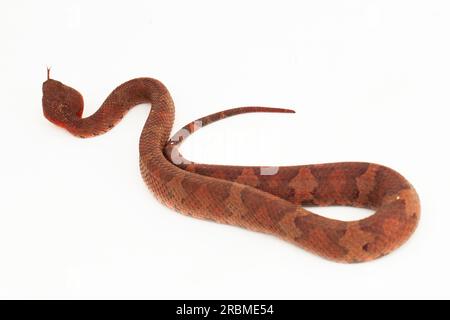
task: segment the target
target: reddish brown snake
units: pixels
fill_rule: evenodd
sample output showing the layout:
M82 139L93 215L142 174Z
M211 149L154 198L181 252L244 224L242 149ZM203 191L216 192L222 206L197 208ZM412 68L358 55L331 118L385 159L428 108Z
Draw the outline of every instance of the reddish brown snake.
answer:
M46 118L55 124L64 128L74 135L81 137L90 137L105 133L117 124L129 109L141 103L151 103L151 110L142 131L139 143L140 167L143 178L150 189L161 202L177 211L190 216L238 226L261 232L272 234L328 259L340 262L363 262L384 256L404 243L416 228L420 214L419 198L411 184L399 174L391 169L377 164L352 162L319 164L283 167L247 167L198 164L186 160L178 153L178 147L185 137L199 127L229 116L249 112L294 112L287 109L252 107L231 109L205 117L189 124L169 140L174 118L174 104L168 91L162 83L155 79L147 78L133 79L117 87L94 114L82 119L83 97L75 90L49 77L43 85L43 111ZM369 217L358 221L342 221L326 218L306 210L303 206L326 206L331 205L353 206L374 209L375 213Z

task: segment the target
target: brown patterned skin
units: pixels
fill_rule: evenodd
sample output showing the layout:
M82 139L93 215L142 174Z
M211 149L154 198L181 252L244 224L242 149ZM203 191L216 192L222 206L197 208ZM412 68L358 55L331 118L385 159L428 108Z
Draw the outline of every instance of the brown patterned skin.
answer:
M367 163L341 163L284 167L248 167L195 164L182 158L177 148L185 136L198 128L199 121L192 123L168 142L174 118L174 105L169 93L163 84L157 80L149 78L133 79L117 87L93 115L82 119L83 99L78 92L62 83L49 78L43 85L43 111L46 118L57 125L80 137L92 137L106 132L119 122L129 109L140 103L151 103L151 110L141 134L139 145L141 173L148 187L163 204L189 216L234 225L277 236L328 259L340 262L363 262L383 256L398 247L408 239L416 227L420 212L419 199L413 188L401 175L386 167ZM326 218L315 214L301 207L307 205L343 205L372 208L376 210L375 214L363 220L346 222ZM248 112L292 112L291 110L259 107L248 107L229 110L200 119L204 125L228 116Z

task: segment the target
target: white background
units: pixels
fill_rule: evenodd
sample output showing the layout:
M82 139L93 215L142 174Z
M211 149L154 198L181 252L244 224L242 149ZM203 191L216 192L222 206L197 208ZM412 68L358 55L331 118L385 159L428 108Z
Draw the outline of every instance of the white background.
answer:
M0 298L344 298L449 298L450 190L449 121L450 93L450 1L221 1L14 1L0 2L0 90L1 94L0 223ZM150 107L143 105L133 109L113 131L93 139L77 139L46 121L41 112L41 84L46 78L46 65L52 66L52 76L79 90L85 97L85 115L95 111L115 86L138 75L158 78L169 88L177 107L175 129L201 116L234 106L259 105L296 108L296 115L254 114L233 118L204 129L192 136L182 150L187 158L200 162L249 165L285 165L341 161L366 161L380 163L398 170L414 184L422 200L422 218L418 229L408 243L384 259L352 266L329 262L273 237L219 224L192 219L176 213L157 202L141 180L138 164L138 138ZM366 212L344 208L315 211L342 219L355 219Z

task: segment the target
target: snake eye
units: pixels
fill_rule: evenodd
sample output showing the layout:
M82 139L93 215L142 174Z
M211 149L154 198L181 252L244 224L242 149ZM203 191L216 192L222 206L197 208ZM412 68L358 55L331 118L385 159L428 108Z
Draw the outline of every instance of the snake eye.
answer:
M60 113L64 115L70 115L72 113L70 108L67 104L63 103L62 103L58 105L57 108Z

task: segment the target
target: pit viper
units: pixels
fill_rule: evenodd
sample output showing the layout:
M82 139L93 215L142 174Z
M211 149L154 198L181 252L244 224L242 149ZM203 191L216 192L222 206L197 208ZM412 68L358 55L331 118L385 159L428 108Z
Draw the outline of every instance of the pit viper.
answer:
M178 149L186 137L198 129L213 122L238 114L254 112L276 112L289 113L294 111L287 109L260 107L243 107L226 110L191 122L170 138L175 114L174 103L166 87L158 80L151 78L138 78L125 82L112 91L98 110L88 117L82 118L84 104L82 95L74 89L51 78L49 73L43 85L42 103L44 116L53 123L65 129L75 136L86 138L102 134L113 128L133 106L144 103L151 103L151 109L142 131L139 142L140 170L145 183L160 202L176 211L193 217L241 227L256 231L274 235L320 256L337 262L352 263L369 261L386 255L404 243L416 229L420 214L420 202L415 189L403 176L388 167L372 163L348 162L276 167L214 165L195 163L184 158ZM375 211L373 215L357 221L342 221L324 217L305 209L311 206L336 206L366 207Z

